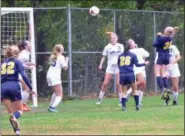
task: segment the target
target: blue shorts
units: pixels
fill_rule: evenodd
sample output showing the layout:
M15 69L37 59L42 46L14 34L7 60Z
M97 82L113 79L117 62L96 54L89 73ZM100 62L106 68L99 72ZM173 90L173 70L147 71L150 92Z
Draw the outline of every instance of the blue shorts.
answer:
M130 72L132 73L120 73L120 84L124 86L125 85L129 85L133 83L135 83L136 80L134 72Z
M19 82L11 81L8 81L1 83L1 100L6 99L8 99L12 101L21 100L22 100L21 91L21 86Z
M168 65L170 62L170 55L169 54L165 54L164 52L164 54L160 53L161 54L157 53L156 56L155 60L155 64L162 65Z

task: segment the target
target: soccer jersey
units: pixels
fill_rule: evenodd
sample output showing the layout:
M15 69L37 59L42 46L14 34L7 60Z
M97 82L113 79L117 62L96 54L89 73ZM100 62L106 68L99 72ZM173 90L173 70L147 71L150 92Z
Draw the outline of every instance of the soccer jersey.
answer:
M129 51L130 52L122 53L118 58L118 65L120 73L134 73L133 66L136 65L138 67L145 66L145 63L140 64L139 65L138 60L135 54Z
M176 46L175 45L171 45L169 49L170 57L170 63L174 61L176 57L176 55L179 55L180 53ZM178 65L176 62L174 65Z
M157 36L156 40L153 44L153 45L156 49L157 52L156 57L155 63L161 65L168 65L169 63L170 54L169 53L169 49L171 45L172 41L172 38L171 37Z
M61 70L62 68L67 66L67 64L65 60L65 57L61 55L59 55L56 60L53 60L50 65L49 69L47 73L47 78L49 78L60 79L61 75Z
M29 61L30 59L30 52L26 50L22 50L19 54L18 58L23 64Z
M145 62L145 58L149 57L149 54L145 49L141 48L132 48L134 49L130 49L130 52L134 53L137 57L138 61L138 63L144 63Z
M8 58L10 59L6 59L1 65L1 83L9 81L15 81L19 82L19 80L18 75L20 74L25 82L28 86L31 91L32 89L32 87L24 71L24 68L21 62L18 60L14 58Z
M118 43L115 44L117 45L113 45L110 43L106 46L105 47L102 54L103 56L107 56L108 60L107 64L110 65L117 65L118 56L124 51L124 46L122 44Z

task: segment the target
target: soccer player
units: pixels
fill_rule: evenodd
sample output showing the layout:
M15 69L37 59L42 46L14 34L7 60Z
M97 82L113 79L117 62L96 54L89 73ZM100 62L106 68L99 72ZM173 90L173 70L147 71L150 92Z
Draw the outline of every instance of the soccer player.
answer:
M172 87L173 91L172 89L173 99L173 105L177 105L178 98L179 88L179 82L180 72L179 67L177 62L181 59L180 53L176 46L175 45L171 45L169 49L170 51L170 63L171 64L167 65L167 73L171 79L172 83Z
M59 44L58 44L54 47L52 55L50 57L50 65L49 69L47 73L47 78L48 86L51 86L53 91L54 91L52 96L51 99L50 104L48 110L48 111L53 112L57 112L56 108L60 103L62 99L63 93L61 82L61 69L67 70L68 66L68 57L65 58L62 54L64 53L64 49L63 45Z
M106 90L108 85L109 85L111 79L113 74L117 75L116 76L116 86L118 90L119 100L119 104L120 106L122 93L121 86L119 83L119 69L117 63L118 56L123 52L124 48L123 44L117 43L118 39L118 37L116 33L111 32L107 32L108 35L109 33L110 42L109 44L105 46L102 55L103 55L100 62L99 69L100 70L102 70L102 66L107 56L108 60L107 65L106 72L103 84L100 91L98 101L96 103L97 105L101 104L102 101Z
M155 64L156 64L154 68L155 74L155 75L157 78L157 82L162 93L162 99L164 99L166 103L167 105L168 103L170 98L169 97L169 93L170 93L169 89L168 78L166 77L166 73L165 71L167 67L166 67L169 63L170 56L169 51L169 49L172 43L172 39L175 34L177 33L178 29L178 27L171 27L169 26L164 29L164 33L158 33L155 42L153 43L153 47L155 47L157 52L156 55ZM165 95L166 97L163 96Z
M146 75L145 66L139 67L134 66L134 72L136 76L136 82L137 80L136 84L138 89L139 97L139 103L140 107L142 105L141 103L143 96L143 92L146 88ZM130 52L134 53L137 57L139 63L144 63L146 58L149 57L149 52L142 48L138 48L138 47L134 40L133 39L129 39L128 42L129 45L130 43ZM127 92L127 99L128 101L128 97L131 93L132 91L131 87Z
M138 61L137 57L134 53L130 52L131 46L127 41L125 45L125 49L124 51L118 58L118 63L120 79L120 83L122 86L123 95L122 96L122 109L123 111L127 111L126 107L127 95L126 90L128 85L131 85L134 95L135 102L136 106L136 110L139 110L139 98L136 84L135 75L133 68L134 65L138 67L140 67L144 66L150 62L147 61L144 63L139 64Z
M32 89L32 87L24 71L24 68L22 64L17 58L19 51L18 47L16 46L10 46L12 47L8 47L6 51L6 58L2 64L1 67L1 99L7 110L9 114L9 120L13 128L15 133L18 135L20 135L20 129L19 124L17 120L22 114L22 105L21 98L22 100L21 93L21 86L19 83L19 74L21 75L26 84L29 88L29 89L33 94Z
M18 56L18 58L23 64L24 68L28 70L32 70L35 65L35 64L29 61L30 60L31 44L29 41L24 41L18 45L20 52ZM28 87L23 80L20 74L19 77L19 78L23 88L22 93L23 109L23 111L27 112L31 110L32 109L28 107L27 104L26 104L29 98L29 89Z

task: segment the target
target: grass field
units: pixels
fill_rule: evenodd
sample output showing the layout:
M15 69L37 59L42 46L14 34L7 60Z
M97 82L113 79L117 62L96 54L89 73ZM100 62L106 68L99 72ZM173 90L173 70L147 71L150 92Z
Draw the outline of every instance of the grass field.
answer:
M32 110L32 112L24 114L19 121L21 125L21 132L23 135L26 134L36 135L40 134L45 135L52 135L56 134L65 135L70 134L77 135L83 135L100 134L104 135L108 134L117 135L173 135L184 135L184 95L182 94L179 98L179 105L174 107L170 104L168 107L163 106L163 101L157 96L148 97L144 97L143 104L141 110L137 112L135 111L134 102L133 98L130 98L128 104L128 112L122 112L120 107L118 107L118 99L113 98L111 99L104 99L102 105L95 105L96 100L81 100L65 101L58 107L59 111L58 113L51 113L47 112L47 107L50 102L40 102L38 108ZM2 134L14 134L8 120L8 116L6 112L4 112L1 118L2 124Z

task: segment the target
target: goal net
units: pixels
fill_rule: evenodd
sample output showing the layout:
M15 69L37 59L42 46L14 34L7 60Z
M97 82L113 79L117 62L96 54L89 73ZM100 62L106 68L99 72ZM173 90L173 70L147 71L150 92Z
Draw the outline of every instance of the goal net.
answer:
M5 52L5 50L8 45L17 44L18 44L25 40L29 40L31 42L32 46L31 57L31 61L35 63L36 62L35 57L35 50L34 23L33 12L33 8L1 8L1 56L2 58ZM33 68L32 72L31 70L31 78L33 89L33 91L37 92L36 75L36 68ZM37 98L34 94L32 97L34 107L37 107L38 103L37 102Z

